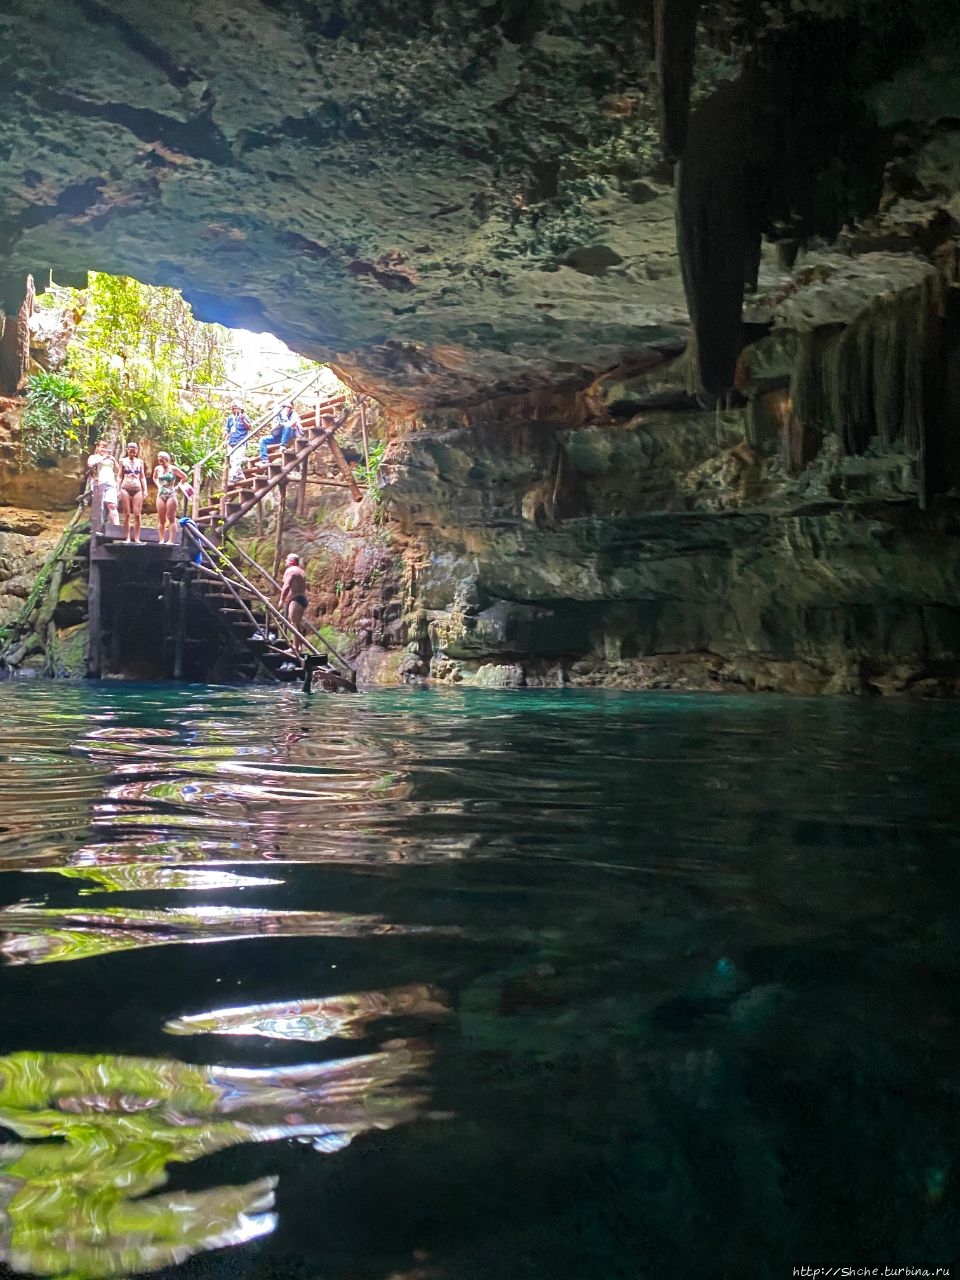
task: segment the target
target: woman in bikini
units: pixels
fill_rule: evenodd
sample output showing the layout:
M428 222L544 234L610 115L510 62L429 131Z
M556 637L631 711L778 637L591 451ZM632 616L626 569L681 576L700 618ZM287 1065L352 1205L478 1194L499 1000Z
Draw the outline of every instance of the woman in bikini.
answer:
M158 540L161 544L174 542L178 509L177 498L177 488L179 483L186 482L188 478L185 472L173 463L168 452L160 452L157 457L157 465L153 474L153 480L157 489Z
M139 445L131 440L126 447L126 456L120 460L121 479L120 492L120 509L126 542L140 545L140 535L142 504L147 492L147 482L144 462L139 455ZM133 533L131 539L130 526L131 515L133 519Z

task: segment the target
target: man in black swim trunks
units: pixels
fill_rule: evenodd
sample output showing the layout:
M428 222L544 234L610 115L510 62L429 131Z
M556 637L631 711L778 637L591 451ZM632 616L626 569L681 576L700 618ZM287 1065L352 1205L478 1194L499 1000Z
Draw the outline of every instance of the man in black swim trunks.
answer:
M286 556L284 574L279 604L281 611L285 611L288 621L299 633L302 629L303 615L308 603L306 593L306 574L297 554L292 553ZM301 643L298 635L292 635L291 640L291 649L297 657L301 657Z

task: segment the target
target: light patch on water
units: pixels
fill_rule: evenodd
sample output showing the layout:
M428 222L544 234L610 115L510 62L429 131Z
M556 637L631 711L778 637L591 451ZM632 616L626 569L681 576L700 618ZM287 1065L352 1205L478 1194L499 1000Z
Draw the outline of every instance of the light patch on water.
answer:
M172 1035L194 1035L207 1034L263 1037L272 1039L318 1042L331 1038L355 1039L367 1035L370 1023L384 1018L402 1016L435 1021L449 1017L450 1011L444 993L437 988L422 984L409 985L380 991L369 991L308 1000L286 1001L230 1008L183 1016L165 1023L164 1030Z

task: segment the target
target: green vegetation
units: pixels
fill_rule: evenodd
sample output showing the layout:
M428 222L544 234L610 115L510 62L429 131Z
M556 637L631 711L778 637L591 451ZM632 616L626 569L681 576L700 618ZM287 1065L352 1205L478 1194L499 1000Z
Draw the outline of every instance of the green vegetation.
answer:
M361 464L354 470L358 480L362 485L366 485L373 489L378 487L378 472L386 450L387 440L378 440L371 444L368 453L368 459L369 465Z
M42 456L52 453L61 455L80 450L84 447L81 416L84 409L84 391L80 385L63 374L52 372L41 372L29 376L27 388L27 403L23 420L25 430L22 438L23 450L30 462L36 465Z
M27 387L27 407L24 417L24 451L34 461L49 451L60 454L90 448L99 433L139 439L149 437L170 450L181 465L191 466L217 443L221 429L222 402L215 388L225 381L232 344L228 329L196 321L189 305L177 290L144 284L129 278L91 272L86 290L55 288L39 297L38 306L74 312L79 318L62 371L31 374Z
M61 583L65 573L71 569L82 556L89 537L89 529L80 524L82 512L78 509L66 526L55 548L37 574L30 592L15 619L0 628L0 657L6 660L12 651L18 648L31 631L47 624L53 616ZM52 655L54 670L58 667L58 655ZM65 665L66 655L59 655L63 660L59 665ZM76 657L75 652L70 655L71 660Z
M221 1066L197 1066L171 1059L32 1052L13 1053L0 1058L0 1124L20 1140L0 1146L0 1170L4 1191L4 1211L0 1224L0 1254L15 1272L68 1280L99 1280L156 1271L210 1250L255 1239L274 1230L274 1177L266 1176L240 1186L213 1186L196 1190L166 1190L170 1165L189 1164L241 1144L307 1137L325 1141L327 1150L339 1149L372 1127L382 1130L417 1118L422 1096L403 1082L429 1060L422 1052L394 1049L356 1058L356 1068L314 1064L237 1072Z
M317 633L326 644L339 654L355 649L358 643L358 638L355 633L340 631L331 624L324 624L317 627Z

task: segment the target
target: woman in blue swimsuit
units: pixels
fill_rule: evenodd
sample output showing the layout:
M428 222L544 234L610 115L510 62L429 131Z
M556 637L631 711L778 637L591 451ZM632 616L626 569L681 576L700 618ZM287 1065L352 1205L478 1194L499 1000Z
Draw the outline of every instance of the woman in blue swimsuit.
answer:
M160 452L157 456L157 465L153 474L153 480L157 488L158 539L160 544L173 543L175 534L178 508L177 492L178 484L187 480L187 474L172 462L169 452Z

